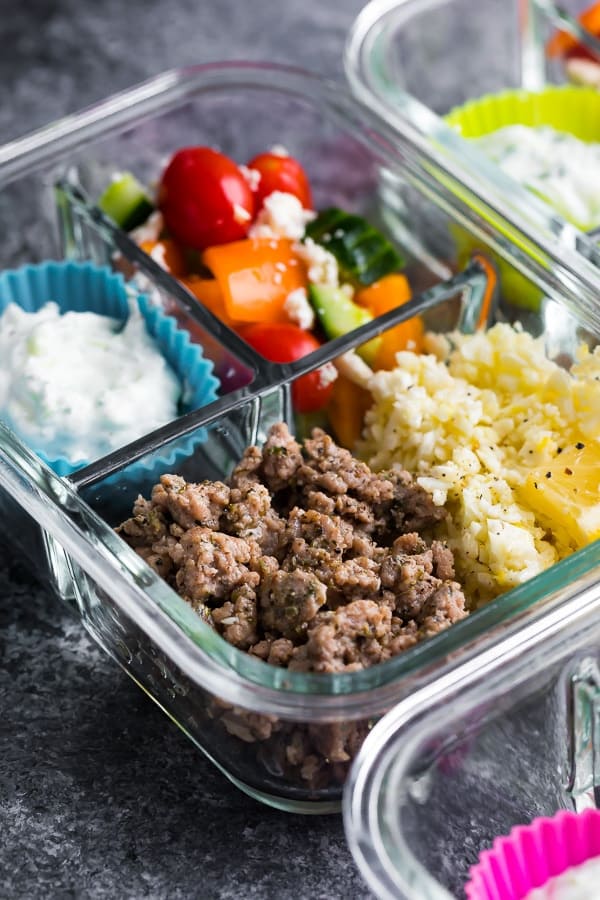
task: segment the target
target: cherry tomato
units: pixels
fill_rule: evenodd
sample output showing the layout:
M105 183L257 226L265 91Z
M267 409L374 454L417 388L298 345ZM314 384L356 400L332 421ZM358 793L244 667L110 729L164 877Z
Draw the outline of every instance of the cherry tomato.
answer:
M248 168L259 172L261 177L255 193L256 211L260 210L266 197L275 191L279 191L293 194L299 199L305 209L312 209L312 199L310 185L306 174L297 160L290 156L283 156L268 151L255 157L247 163Z
M262 324L258 323L240 329L241 336L259 353L267 359L274 362L290 362L301 358L319 348L320 342L310 333L293 324L281 323ZM333 388L333 380L327 378L328 370L317 369L295 380L292 385L292 396L296 410L302 413L319 411L327 404Z
M236 164L226 156L208 147L192 147L182 149L175 153L164 172L159 186L158 203L163 214L168 231L178 240L187 246L200 250L213 245L239 240L245 237L254 214L254 198L251 190Z

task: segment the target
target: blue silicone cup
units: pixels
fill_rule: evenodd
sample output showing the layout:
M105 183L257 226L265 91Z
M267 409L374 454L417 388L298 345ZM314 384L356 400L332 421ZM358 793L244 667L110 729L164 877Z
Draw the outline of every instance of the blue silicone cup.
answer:
M182 388L181 414L200 407L216 399L220 383L214 375L212 362L204 357L202 347L191 342L188 332L179 328L174 318L164 314L160 308L151 304L147 296L127 287L122 275L108 268L89 263L47 261L42 263L0 272L0 316L11 302L30 312L35 312L48 302L55 302L61 311L91 312L124 321L128 318L130 297L135 297L149 333L179 378ZM200 429L177 444L165 448L165 455L153 455L150 462L139 461L128 468L126 478L146 480L176 467L178 463L193 453L195 446L206 438L206 432ZM82 459L74 461L63 456L50 458L41 447L31 447L59 476L67 476L92 461Z

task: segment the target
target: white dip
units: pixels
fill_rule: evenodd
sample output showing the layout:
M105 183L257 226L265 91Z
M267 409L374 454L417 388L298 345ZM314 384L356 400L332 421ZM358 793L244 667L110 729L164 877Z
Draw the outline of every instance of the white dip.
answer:
M567 220L585 230L600 226L600 144L584 142L569 134L556 131L549 127L533 127L516 125L503 128L475 140L475 144L510 176L543 198Z
M133 306L125 327L116 320L93 313L67 312L61 316L57 304L49 302L36 313L25 313L18 305L11 303L0 318L0 416L27 444L49 456L63 456L73 462L80 460L91 461L172 420L178 414L177 405L182 392L181 385L146 329L146 324L137 307Z
M548 881L545 885L530 892L526 896L525 900L600 900L600 857L595 857L578 866L572 868Z

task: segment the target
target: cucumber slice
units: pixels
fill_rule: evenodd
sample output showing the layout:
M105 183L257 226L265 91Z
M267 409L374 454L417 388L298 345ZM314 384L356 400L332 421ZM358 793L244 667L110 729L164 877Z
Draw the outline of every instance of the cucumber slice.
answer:
M361 216L347 213L334 207L321 211L314 220L307 225L305 235L326 248L337 260L344 278L365 285L369 285L386 275L399 270L404 266L405 260L384 235Z
M154 210L154 206L146 190L133 174L127 172L119 174L108 186L98 200L99 207L119 225L123 230L128 231L144 223Z
M339 337L372 320L373 316L368 310L353 302L344 290L326 285L310 284L308 290L308 295L319 322L329 340ZM373 365L381 343L381 337L376 337L357 348L357 352L369 365Z

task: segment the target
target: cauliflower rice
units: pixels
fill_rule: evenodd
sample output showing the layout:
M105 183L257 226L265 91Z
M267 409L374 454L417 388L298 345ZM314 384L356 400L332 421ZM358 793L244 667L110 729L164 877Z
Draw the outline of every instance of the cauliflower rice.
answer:
M517 328L500 323L487 332L470 336L453 335L444 358L405 351L398 354L396 370L375 372L368 383L375 402L367 414L359 453L374 470L402 466L414 475L438 505L447 504L449 515L440 529L455 555L457 574L473 607L528 579L600 534L600 507L597 499L600 486L600 440L600 348L592 353L584 346L569 373L546 357L542 341ZM580 472L561 464L563 460L578 459L587 454ZM581 516L582 496L590 508Z

